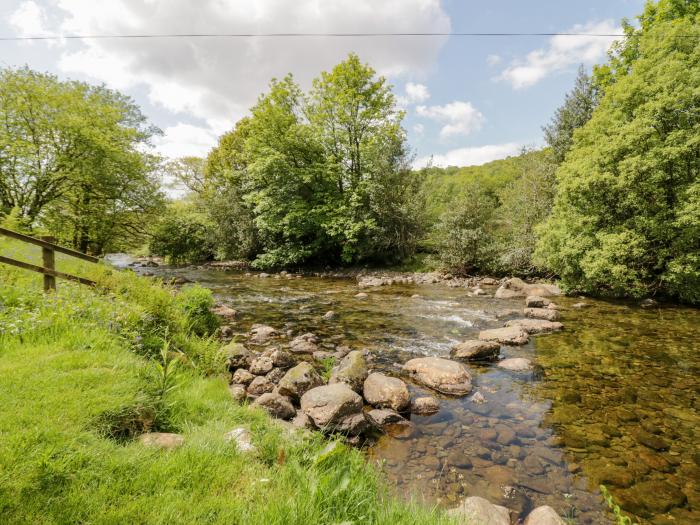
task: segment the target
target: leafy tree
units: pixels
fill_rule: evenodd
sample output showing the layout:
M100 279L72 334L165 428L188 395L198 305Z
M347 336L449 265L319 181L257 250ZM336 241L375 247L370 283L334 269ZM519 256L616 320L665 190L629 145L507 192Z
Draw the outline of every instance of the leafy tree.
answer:
M42 225L60 238L83 250L101 251L110 243L139 242L143 237L149 214L163 204L155 171L158 160L144 152L149 140L159 130L148 125L145 118L130 98L101 86L93 86L79 82L62 82L52 75L38 73L25 68L0 70L0 206L6 210L18 208L23 219L32 226Z
M700 303L700 200L700 91L700 19L697 2L662 1L655 5L649 4L642 19L644 29L630 48L625 48L610 70L614 72L590 121L575 134L573 147L558 172L558 191L552 216L540 230L542 237L536 254L542 262L558 273L566 287L593 293L639 296L660 293L696 303ZM686 13L684 17L669 20L664 16L675 9Z
M498 225L498 241L499 265L504 271L522 274L531 273L536 270L532 258L538 240L536 228L548 218L552 208L556 189L555 178L555 166L550 149L536 151L523 151L520 164L521 175L498 192L500 204L495 214Z
M181 184L189 191L200 195L205 189L205 172L206 160L199 157L189 156L179 158L166 162L164 166L165 173L171 180L168 182L172 185Z
M574 131L584 125L589 120L596 105L596 92L592 79L581 65L578 72L574 87L565 97L563 105L557 109L554 116L549 124L543 127L545 139L552 151L553 157L556 163L562 163L572 144Z
M212 242L211 232L214 226L191 202L182 202L174 202L153 230L149 246L151 253L165 257L173 263L200 262L212 259L215 248Z
M432 243L436 253L436 261L440 267L451 272L464 275L479 271L489 271L493 269L496 257L494 237L495 233L495 226L493 221L496 202L483 186L477 183L471 183L465 187L458 197L453 201L451 209L442 214L431 234Z

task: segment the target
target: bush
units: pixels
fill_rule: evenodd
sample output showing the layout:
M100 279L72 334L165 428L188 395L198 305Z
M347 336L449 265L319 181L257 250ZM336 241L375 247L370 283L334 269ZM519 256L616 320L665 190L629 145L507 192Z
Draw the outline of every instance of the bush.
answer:
M181 263L198 262L210 260L214 257L215 249L213 242L213 226L209 220L190 205L185 204L180 206L173 205L169 209L165 217L158 223L153 232L149 246L151 253L165 257L171 262L176 264Z

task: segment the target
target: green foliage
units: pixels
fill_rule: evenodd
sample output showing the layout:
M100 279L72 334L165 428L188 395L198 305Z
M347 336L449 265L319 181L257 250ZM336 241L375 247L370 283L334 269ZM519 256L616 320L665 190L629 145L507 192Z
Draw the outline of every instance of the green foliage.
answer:
M557 109L550 123L543 127L545 140L550 148L555 162L559 164L563 161L572 144L574 131L584 125L590 118L597 103L596 91L592 79L581 65L579 69L574 88L566 95L563 105Z
M633 61L626 70L617 66L615 80L606 87L604 96L589 122L575 134L573 147L558 172L558 191L552 216L540 231L542 236L537 253L539 260L558 273L566 287L590 293L637 297L649 294L663 294L693 303L700 303L700 246L697 241L700 224L698 197L700 190L700 164L698 150L700 131L700 95L696 87L700 84L700 40L679 35L700 35L700 15L694 14L687 18L667 21L657 16L635 40ZM655 13L679 2L660 2Z
M442 214L432 233L432 242L436 252L436 257L441 267L454 273L461 274L468 274L476 270L487 271L493 267L496 256L495 250L493 217L495 208L495 201L481 185L474 183L462 188L462 192L452 204L452 209Z
M173 263L198 262L209 260L213 258L214 250L212 239L213 226L206 216L189 203L174 203L162 219L157 223L152 232L149 246L151 253L165 257Z
M150 139L158 130L148 125L145 118L130 98L101 86L93 86L79 82L62 82L52 75L37 73L26 68L14 69L0 69L0 210L19 209L21 218L30 227L41 226L60 239L83 251L91 250L96 253L137 245L144 240L147 222L164 205L156 174L157 159L143 151Z
M380 477L359 451L342 447L330 452L321 436L291 436L262 411L233 404L222 377L204 377L191 367L194 347L209 346L209 342L182 331L191 321L177 302L174 290L127 272L119 272L59 258L58 267L100 280L97 290L62 282L55 294L42 294L40 277L11 267L0 267L0 445L0 511L3 523L226 523L304 525L310 523L345 523L439 525L452 523L439 509L428 509L393 499ZM160 312L165 325L153 327L167 339L150 358L135 351L130 334L142 316ZM182 433L186 444L178 450L164 451L147 448L132 438L147 430L176 430ZM257 453L240 453L234 444L224 441L224 433L242 425L250 430ZM22 253L15 243L0 240L1 251L33 260L38 254ZM278 462L280 449L286 461ZM190 346L176 342L184 338Z

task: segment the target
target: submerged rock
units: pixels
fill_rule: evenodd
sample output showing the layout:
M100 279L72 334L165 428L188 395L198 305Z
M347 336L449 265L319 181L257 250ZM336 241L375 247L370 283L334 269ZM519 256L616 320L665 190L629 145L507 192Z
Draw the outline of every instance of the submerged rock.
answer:
M358 293L354 296L354 297L358 299L366 299L370 296L366 293L362 292Z
M416 381L439 392L452 395L464 395L470 392L472 388L471 379L471 375L465 366L458 362L435 357L426 357L409 360L403 367L406 372Z
M648 480L635 484L632 488L615 491L616 502L625 510L643 517L650 517L655 514L659 514L667 512L673 508L684 505L686 501L686 496L678 487L664 480Z
M509 510L503 506L495 505L483 498L476 496L465 498L458 507L447 511L447 514L457 519L460 525L510 525L510 521Z
M363 431L368 426L362 411L363 405L362 398L347 385L343 383L338 383L314 388L306 392L301 398L301 409L313 422L316 427L324 431L331 432L338 431L342 432L355 433Z
M566 523L556 512L552 507L544 505L536 508L529 513L524 522L524 525L566 525Z
M558 311L554 309L544 308L524 308L524 314L527 318L548 320L549 321L556 321L561 317Z
M481 331L479 334L479 339L483 341L495 341L505 345L525 345L528 341L528 333L522 328L518 326L511 326L509 327L499 328Z
M498 363L498 367L511 371L516 372L523 372L530 371L534 369L534 365L529 359L523 358L508 358L503 360Z
M237 311L227 305L221 304L211 309L212 313L228 321L234 320L237 316Z
M550 321L542 319L516 319L505 322L505 327L519 327L526 331L529 334L533 334L550 332L562 330L564 326L562 323Z
M348 353L333 370L329 380L329 384L344 383L348 385L356 392L361 393L365 379L368 377L368 370L363 351L356 350Z
M495 341L469 340L455 345L450 352L451 357L458 360L473 360L473 361L493 359L497 357L500 351L500 344Z
M296 400L300 399L307 391L323 384L323 380L313 367L313 366L306 362L302 362L290 369L279 382L278 389L279 393L283 395L288 396Z
M379 373L372 373L365 379L363 387L364 397L370 405L381 408L389 408L398 411L406 410L410 404L410 398L407 386L402 380Z
M174 433L167 433L154 432L142 434L138 439L143 446L172 450L181 447L184 443L184 438L182 435Z
M296 412L289 398L283 395L276 393L271 392L263 394L254 401L252 405L261 407L267 411L272 416L276 418L286 420L291 419L295 416Z

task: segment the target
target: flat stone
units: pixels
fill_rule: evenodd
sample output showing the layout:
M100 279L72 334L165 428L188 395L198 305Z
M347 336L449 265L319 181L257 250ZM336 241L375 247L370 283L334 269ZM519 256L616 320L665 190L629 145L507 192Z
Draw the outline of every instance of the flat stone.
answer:
M457 523L461 525L510 525L510 521L509 510L503 506L495 505L483 498L476 496L465 498L458 507L447 511L448 515L457 519Z
M361 292L359 293L357 293L354 297L358 299L366 299L369 297L367 293Z
M508 358L503 360L499 361L497 366L504 369L515 372L524 372L533 370L534 366L532 362L528 359L524 358Z
M556 321L560 318L560 314L557 310L546 308L525 308L523 312L525 317L533 319L541 319L551 321Z
M515 320L510 320L505 323L505 327L518 327L523 329L529 334L545 333L550 332L558 331L563 329L564 325L559 322L555 322L542 319L513 319Z
M646 446L655 450L660 451L666 450L669 448L669 444L663 438L642 430L637 430L633 435L636 440L640 443Z
M561 295L561 290L555 285L541 283L529 284L518 278L512 278L505 281L498 289L495 294L495 298L501 298L505 299L517 297L525 297L533 295L544 297Z
M592 473L598 484L623 488L631 486L634 482L634 477L627 468L614 465L607 465L596 469Z
M528 341L528 333L522 328L515 326L499 328L481 331L479 334L479 339L483 341L496 341L501 344L508 345L525 345Z
M685 494L677 487L666 481L660 480L648 480L636 484L632 487L628 489L619 490L615 492L616 501L622 509L642 517L648 518L657 514L665 513L675 507L679 507L685 504L686 500Z
M552 507L544 505L546 506L541 506L534 509L529 513L524 522L524 525L566 525L566 523L557 513Z
M434 397L426 396L414 399L411 405L411 412L418 415L430 415L439 412L439 403Z
M306 362L302 362L289 370L280 381L278 386L278 390L280 394L290 397L295 400L299 399L308 391L313 388L323 385L323 380L316 371L313 366Z
M444 394L455 395L464 395L470 392L472 388L471 379L471 375L466 367L462 364L458 362L435 357L426 357L409 360L404 366L404 370L416 381L426 386Z
M471 340L459 343L450 350L450 355L453 359L470 361L487 360L496 358L500 351L500 344L495 341Z
M255 447L252 442L252 437L250 433L247 429L238 426L224 435L224 440L227 442L232 442L236 444L238 451L244 453L255 452Z
M181 447L184 443L184 438L182 435L174 433L167 433L154 432L150 433L141 434L138 439L141 444L148 447L159 448L167 450L172 450Z
M531 295L526 297L525 304L527 308L545 308L552 302L548 299L540 296Z
M363 389L364 397L370 405L381 408L389 408L396 411L404 411L410 406L410 398L407 386L402 380L379 373L371 373L364 382Z
M291 419L296 415L296 411L293 406L290 399L283 395L276 393L271 392L260 395L251 405L260 407L267 411L272 417L285 420Z

